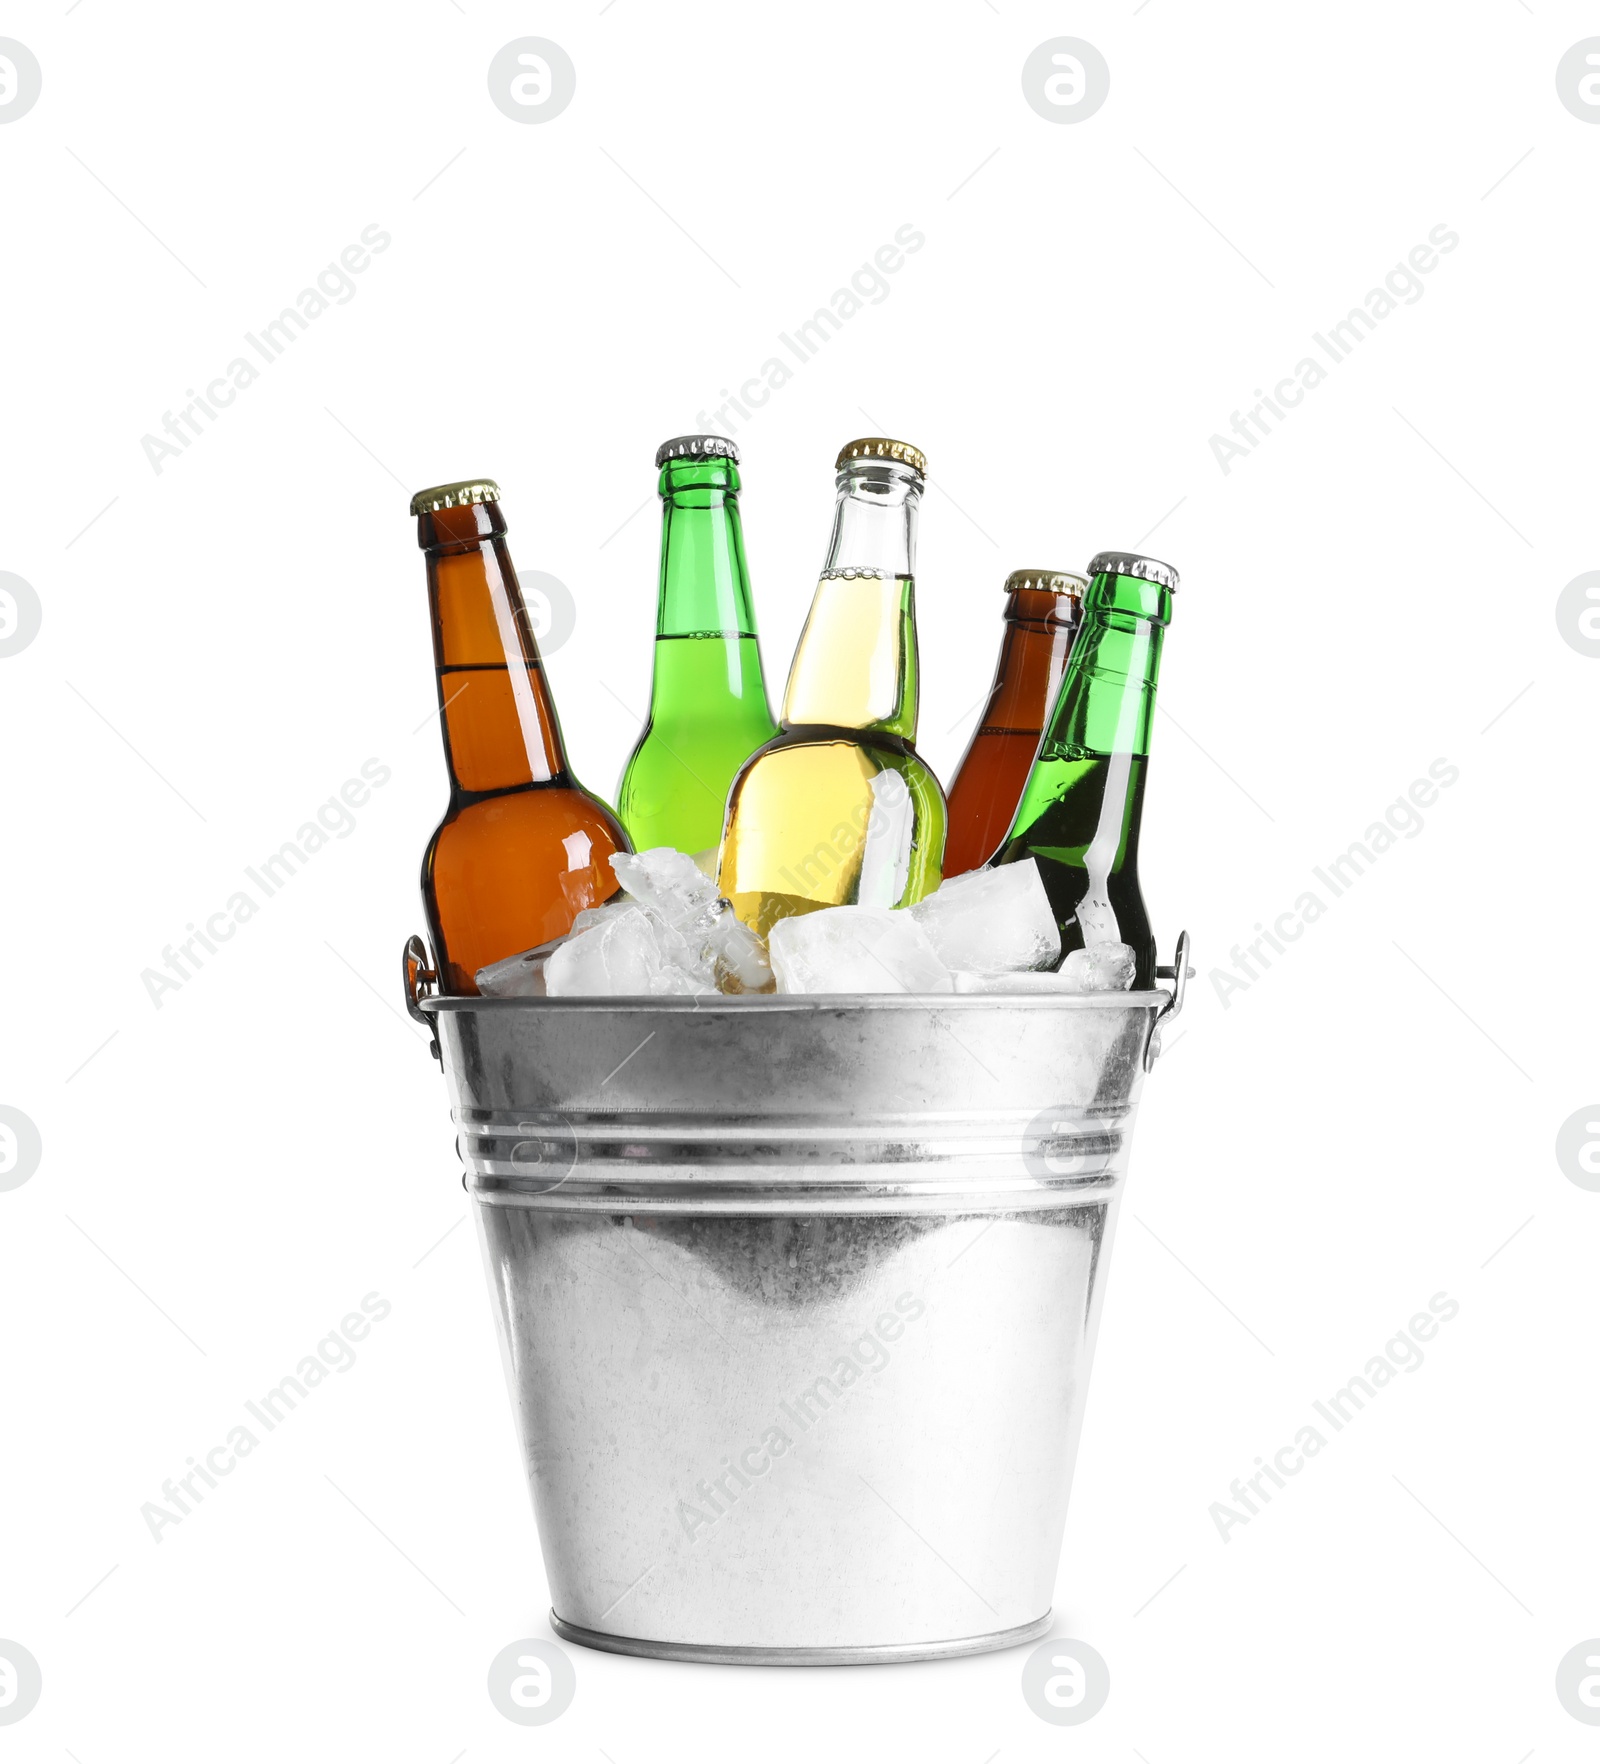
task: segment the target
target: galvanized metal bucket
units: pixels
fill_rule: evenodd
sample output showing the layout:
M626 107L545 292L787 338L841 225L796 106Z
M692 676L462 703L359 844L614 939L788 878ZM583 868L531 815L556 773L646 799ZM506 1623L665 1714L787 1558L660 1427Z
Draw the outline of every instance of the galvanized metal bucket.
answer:
M471 1190L560 1635L623 1653L726 1662L824 1664L928 1658L1006 1647L1046 1633L1112 1235L1142 1079L1184 994L1186 936L1167 991L1081 996L925 996L500 1000L430 997L425 949L413 938L404 959L408 1008L436 1034Z

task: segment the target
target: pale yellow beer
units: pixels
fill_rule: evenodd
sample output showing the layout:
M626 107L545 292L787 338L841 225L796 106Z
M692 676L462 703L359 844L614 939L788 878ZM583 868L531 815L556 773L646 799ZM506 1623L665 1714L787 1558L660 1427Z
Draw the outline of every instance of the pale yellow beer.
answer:
M919 694L913 568L916 510L925 470L920 453L900 443L874 440L851 443L839 456L835 532L791 669L779 733L748 760L731 786L718 884L742 920L765 936L782 917L840 904L909 905L938 887L945 832L945 800L938 781L914 749Z

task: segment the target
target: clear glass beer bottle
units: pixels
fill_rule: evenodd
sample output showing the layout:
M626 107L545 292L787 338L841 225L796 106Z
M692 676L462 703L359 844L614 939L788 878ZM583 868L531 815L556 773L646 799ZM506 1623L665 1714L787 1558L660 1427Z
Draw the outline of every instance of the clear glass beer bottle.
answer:
M730 791L718 883L742 920L764 935L784 916L845 903L908 906L938 887L945 834L946 801L936 778L917 753L918 665L914 599L915 524L927 466L921 452L903 442L871 437L849 443L836 459L836 509L828 552L788 679L780 731L745 763Z

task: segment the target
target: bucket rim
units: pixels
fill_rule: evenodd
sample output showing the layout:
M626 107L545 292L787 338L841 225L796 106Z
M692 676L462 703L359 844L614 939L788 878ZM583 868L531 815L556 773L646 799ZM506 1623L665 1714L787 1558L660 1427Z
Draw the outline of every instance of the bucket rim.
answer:
M439 1024L442 1017L481 1011L541 1011L674 1016L709 1015L718 1019L725 1015L866 1017L870 1012L954 1012L961 1016L1023 1008L1035 1014L1069 1011L1155 1012L1148 1027L1142 1064L1147 1073L1158 1056L1162 1031L1182 1012L1187 981L1195 972L1189 965L1190 939L1186 929L1179 936L1173 965L1156 969L1156 979L1171 979L1170 992L1157 987L1138 991L1073 994L1023 992L745 995L701 994L686 996L621 995L601 997L485 999L481 996L445 996L433 990L439 983L438 963L430 966L429 950L419 935L410 936L402 950L402 978L407 1014L429 1031L431 1056L443 1063Z
M1160 988L1150 990L1077 994L1012 992L977 993L783 994L733 996L717 993L690 995L604 995L561 997L490 998L477 995L434 995L418 998L418 1007L426 1013L527 1010L570 1012L617 1010L648 1010L671 1014L814 1014L852 1009L857 1011L955 1009L969 1012L998 1006L1036 1010L1086 1010L1169 1005L1171 994Z

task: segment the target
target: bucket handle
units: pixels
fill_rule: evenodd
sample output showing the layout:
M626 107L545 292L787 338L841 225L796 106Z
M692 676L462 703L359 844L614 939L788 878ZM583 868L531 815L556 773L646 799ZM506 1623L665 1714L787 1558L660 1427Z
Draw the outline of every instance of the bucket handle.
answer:
M430 1052L436 1061L442 1059L435 1025L420 1008L420 1001L436 993L439 979L437 968L429 966L429 953L421 936L413 934L406 942L402 956L402 978L406 1007L410 1016L428 1030L430 1037Z
M1171 980L1174 984L1152 1025L1144 1055L1143 1066L1147 1073L1152 1069L1160 1050L1161 1030L1181 1013L1184 1003L1187 981L1194 976L1195 970L1189 965L1190 939L1187 930L1180 933L1172 966L1158 966L1155 971L1157 978Z

